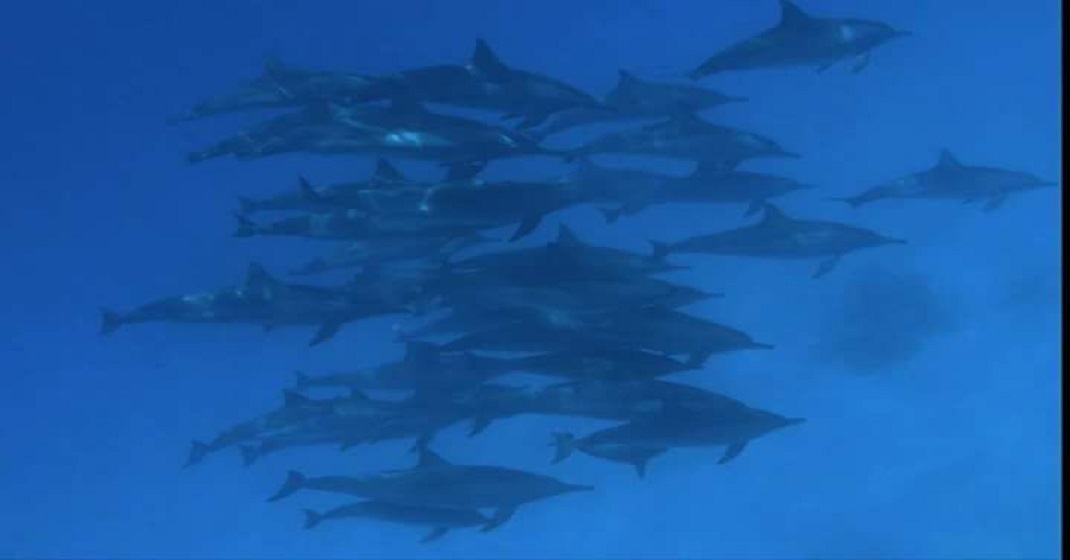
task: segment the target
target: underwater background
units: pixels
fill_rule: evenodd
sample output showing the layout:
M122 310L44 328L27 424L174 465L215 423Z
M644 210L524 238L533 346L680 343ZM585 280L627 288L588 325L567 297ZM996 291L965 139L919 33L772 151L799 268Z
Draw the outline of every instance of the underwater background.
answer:
M548 433L565 426L582 434L606 423L526 416L497 423L476 439L453 427L436 438L436 449L458 462L516 467L594 485L596 491L534 504L492 534L464 530L423 546L412 528L353 520L304 532L297 504L265 504L287 470L363 473L409 466L408 440L339 452L334 447L289 449L245 469L231 453L183 471L189 441L264 411L293 380L293 372L339 370L397 359L391 317L349 325L327 344L309 349L306 330L150 325L99 337L99 307L129 308L154 298L234 283L253 260L280 271L314 254L307 241L232 238L236 197L274 195L304 175L323 183L370 175L373 157L286 155L255 162L223 160L190 167L182 155L264 116L244 113L173 127L167 117L258 72L267 54L298 66L381 74L417 66L466 60L475 38L485 38L503 59L600 95L613 87L620 67L653 79L674 80L716 50L774 23L779 9L773 1L521 1L227 2L34 2L8 6L0 24L6 103L0 105L5 205L0 206L5 320L0 323L5 382L0 398L1 557L456 558L702 557L707 558L1055 558L1061 542L1060 374L1061 190L1051 189L1014 197L994 213L955 203L894 203L854 209L827 200L932 165L943 148L973 163L1029 170L1044 178L1061 176L1060 8L1057 2L805 0L811 13L879 18L914 34L876 51L865 71L782 69L716 75L702 84L750 100L716 109L710 120L770 135L804 156L753 165L818 186L778 202L790 213L857 224L909 240L908 245L852 255L826 278L810 279L810 264L719 257L674 259L694 266L671 278L727 295L687 310L753 332L776 349L718 356L686 381L789 416L806 417L807 424L764 437L729 465L717 465L719 451L683 448L658 459L642 481L629 470L582 456L551 466ZM670 205L609 226L588 206L556 213L520 245L545 244L565 222L592 243L646 252L648 239L672 239L747 224L737 207ZM492 163L487 176L552 179L570 170L564 162L534 159ZM436 177L435 165L396 161L413 176ZM300 507L334 504L328 496L308 495ZM672 173L685 168L662 161L651 164Z

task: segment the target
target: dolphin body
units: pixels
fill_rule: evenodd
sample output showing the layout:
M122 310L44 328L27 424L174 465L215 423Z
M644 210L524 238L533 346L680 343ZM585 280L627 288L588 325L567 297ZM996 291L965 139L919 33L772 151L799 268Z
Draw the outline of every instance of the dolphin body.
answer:
M780 415L739 404L740 405L707 411L668 409L663 413L640 418L625 424L604 429L579 439L565 432L555 435L555 463L567 458L576 449L607 459L634 464L642 477L646 461L670 448L685 447L725 446L726 450L718 462L723 465L740 455L750 441L777 430L805 422L800 418L787 418Z
M822 71L840 61L852 59L857 61L852 71L856 73L867 67L871 51L893 39L910 35L910 33L896 30L880 21L854 19L818 18L806 13L790 0L780 0L781 18L777 25L727 48L710 57L688 74L694 80L725 71L804 66L813 66Z
M696 112L716 107L725 104L745 101L745 98L725 95L717 91L688 84L663 83L645 80L623 69L618 71L618 83L603 99L608 108L579 107L556 113L545 126L538 128L538 135L545 137L574 128L625 120L666 117L684 109Z
M671 253L717 254L761 257L779 259L819 259L820 263L813 277L817 278L830 272L838 263L843 255L866 248L905 243L901 240L887 237L866 229L833 222L805 220L790 218L773 205L765 203L763 220L754 225L691 238L673 243L652 242L655 254L663 257Z
M493 530L509 520L521 505L568 493L594 490L589 486L569 484L550 477L503 467L475 465L457 465L446 461L425 446L420 446L420 462L413 468L362 477L335 476L307 477L295 471L290 471L283 485L268 501L274 501L284 498L301 489L310 489L354 495L377 501L405 506L462 509L496 509L490 523L483 527L482 532Z
M433 113L410 99L394 99L387 108L368 106L349 107L330 104L313 105L297 113L278 117L187 156L189 162L194 163L229 155L242 160L257 159L285 153L346 154L363 154L438 162L449 165L484 163L489 160L527 155L551 155L560 157L566 154L540 147L537 140L526 134L470 119Z
M777 157L798 158L797 154L785 150L781 145L769 138L734 128L712 124L690 111L682 111L665 120L638 128L607 133L570 152L575 157L585 157L600 154L614 154L679 158L715 164L729 170L748 158Z
M706 162L700 162L691 174L682 177L637 170L606 168L585 159L569 178L590 193L589 200L595 203L617 204L615 208L603 210L607 222L615 222L622 216L632 216L651 206L666 204L743 204L747 206L746 215L750 215L761 209L764 202L810 187L793 179L769 174L728 169Z
M888 183L871 188L855 196L836 199L857 207L880 200L889 199L918 199L955 200L967 203L978 201L983 202L984 211L992 211L1001 207L1008 197L1027 191L1056 186L1055 182L1041 179L1028 173L992 167L965 165L948 150L943 150L937 163L929 169L902 177Z
M220 114L258 109L296 107L314 102L331 101L341 102L350 100L367 101L377 87L376 80L369 76L351 73L305 70L287 66L273 56L265 60L262 74L231 91L208 98L196 104L187 112L170 120L174 122L194 120Z
M491 520L475 510L427 507L423 506L407 506L375 501L362 501L333 508L324 512L319 512L308 509L304 510L305 516L305 528L310 529L327 520L362 518L420 527L431 527L430 531L421 539L421 543L432 542L446 535L449 530L487 525Z
M380 315L407 313L409 309L400 301L392 302L378 294L358 293L346 287L334 288L284 283L273 277L257 263L249 265L244 285L211 292L159 299L143 305L126 314L102 309L101 334L109 334L125 324L152 322L168 322L210 324L219 323L252 323L261 325L267 330L286 325L318 325L318 329L309 344L315 345L332 338L345 323L362 318Z
M462 107L502 112L504 118L520 118L519 128L529 128L537 125L554 113L577 107L608 108L590 95L556 79L511 67L502 62L484 40L478 39L469 62L462 65L441 65L412 69L381 77L380 84L391 95L406 95L424 102L437 103Z

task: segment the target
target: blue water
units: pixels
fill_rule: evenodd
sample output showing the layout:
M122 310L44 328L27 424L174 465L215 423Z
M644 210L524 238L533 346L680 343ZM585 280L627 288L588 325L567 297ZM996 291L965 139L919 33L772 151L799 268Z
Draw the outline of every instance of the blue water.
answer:
M252 258L279 269L315 253L306 242L231 238L236 197L275 194L304 174L319 182L359 179L372 170L369 158L287 156L252 162L220 160L189 167L182 156L259 118L251 113L168 127L166 117L257 73L266 53L298 66L376 73L466 59L475 38L484 37L511 65L552 75L598 95L613 86L619 66L655 79L675 79L713 52L776 21L774 1L483 1L302 2L181 2L29 2L7 5L0 26L4 100L0 110L4 204L0 206L0 255L4 309L0 330L4 383L0 395L0 557L364 557L1055 558L1060 544L1060 194L1054 190L1024 194L992 214L954 203L890 203L854 210L825 201L930 165L944 147L972 163L1004 166L1054 178L1060 175L1060 10L1055 2L806 0L805 7L816 14L868 17L913 31L914 36L877 49L866 71L791 69L718 75L702 83L752 100L715 111L714 120L772 136L805 158L753 165L818 185L820 190L783 199L790 213L859 224L911 241L905 246L851 255L831 275L814 282L808 263L717 258L680 258L695 267L673 278L729 295L688 309L776 344L775 351L721 355L685 380L809 423L756 441L737 461L718 467L718 449L677 450L653 462L647 480L639 481L629 469L581 456L551 467L547 433L565 427L583 433L596 424L534 417L502 422L471 441L457 427L442 434L435 447L455 461L524 468L598 486L596 492L533 503L497 532L457 531L433 545L417 545L420 530L370 522L340 522L303 532L300 509L338 503L327 496L304 496L277 505L263 502L291 467L322 474L362 473L411 464L404 441L340 452L329 448L287 451L245 470L230 452L182 471L188 443L274 406L295 369L318 371L378 363L401 356L386 319L352 324L330 343L309 350L304 328L264 333L256 327L137 326L104 338L98 336L98 307L128 308L153 298L237 283ZM565 221L591 241L645 252L647 238L672 239L745 224L738 207L665 207L610 227L590 208L573 209L548 219L528 243L544 242ZM567 166L537 161L492 165L492 176L554 177ZM399 164L412 174L431 173L429 165ZM915 310L907 320L893 312L899 304Z

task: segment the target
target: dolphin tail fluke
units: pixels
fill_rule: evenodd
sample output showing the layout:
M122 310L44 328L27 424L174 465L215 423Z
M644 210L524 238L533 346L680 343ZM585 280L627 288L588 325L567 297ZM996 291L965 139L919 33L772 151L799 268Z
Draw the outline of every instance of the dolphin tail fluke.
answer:
M101 317L100 330L100 335L106 335L111 333L118 329L124 322L122 317L119 313L106 309L101 309L100 313Z
M651 240L649 242L652 248L651 259L657 261L662 261L668 256L672 249L671 245L667 243L658 241Z
M287 477L278 491L266 500L272 502L279 500L288 496L301 489L308 479L300 472L291 470L287 473Z
M237 226L233 237L250 237L256 234L256 224L242 213L235 213L235 218L237 222Z
M857 208L867 203L869 201L861 196L856 196L852 197L837 197L827 198L827 200L846 203L852 208Z
M295 380L294 385L294 389L302 389L308 386L311 379L309 375L299 370L294 371Z
M555 454L550 464L558 464L570 456L574 452L576 439L573 434L566 432L552 432L553 442L549 445L555 446Z
M239 208L238 213L242 215L250 214L258 210L258 205L256 201L247 197L239 196L238 198Z
M446 527L435 527L419 541L422 545L439 539L446 535L450 529Z
M188 457L186 462L183 466L185 469L201 462L210 450L208 445L202 442L194 440L191 444Z
M323 520L324 516L320 513L316 511L309 509L304 510L305 520L304 525L304 529L310 529L318 525Z

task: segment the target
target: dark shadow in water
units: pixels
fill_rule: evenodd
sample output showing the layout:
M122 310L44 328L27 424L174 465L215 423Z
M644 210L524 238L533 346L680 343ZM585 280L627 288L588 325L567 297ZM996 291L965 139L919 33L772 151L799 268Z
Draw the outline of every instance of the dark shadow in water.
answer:
M900 272L882 268L869 270L854 277L847 284L838 302L830 302L831 308L820 329L820 339L815 349L820 359L845 366L860 374L883 373L887 368L903 363L920 353L931 338L955 327L954 306L947 298L933 290L928 279L918 274Z

